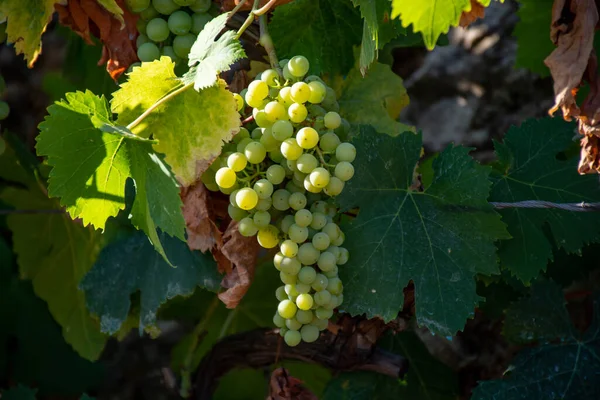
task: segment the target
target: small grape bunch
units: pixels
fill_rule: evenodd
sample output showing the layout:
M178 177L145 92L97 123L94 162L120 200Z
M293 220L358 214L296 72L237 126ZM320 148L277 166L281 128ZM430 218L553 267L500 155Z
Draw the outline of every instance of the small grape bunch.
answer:
M201 30L213 17L207 13L212 4L211 0L126 0L127 8L140 16L137 25L139 35L136 42L138 59L142 62L148 62L158 59L162 56L168 56L176 63L180 63L186 60L192 46Z
M230 195L229 214L238 224L239 232L245 236L256 236L260 245L267 249L280 248L274 257L274 266L279 272L282 285L276 291L276 297L279 302L273 321L289 346L295 346L302 342L314 342L328 325L334 311L343 301L343 285L338 275L338 268L348 263L349 251L342 246L346 237L336 222L338 211L333 199L343 191L346 182L353 177L356 149L350 142L344 142L350 126L338 113L339 108L334 91L317 76L306 76L309 70L309 61L301 55L281 62L283 77L274 69L265 70L239 94L235 94L239 111L253 117L253 122L239 132L201 178L208 190L219 191Z

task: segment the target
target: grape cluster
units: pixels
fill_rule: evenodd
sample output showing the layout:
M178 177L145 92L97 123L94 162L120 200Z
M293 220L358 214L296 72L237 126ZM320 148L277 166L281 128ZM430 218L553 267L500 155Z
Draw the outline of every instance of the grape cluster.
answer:
M192 46L201 30L213 17L207 13L212 4L211 0L126 0L126 4L131 11L140 15L137 25L139 35L136 42L138 59L142 62L148 62L158 59L162 56L169 56L176 64L186 60Z
M252 132L244 127L224 149L222 154L203 175L202 179L207 189L230 194L229 214L238 224L239 232L246 237L256 235L260 246L269 249L280 246L273 262L283 284L275 291L279 304L273 320L288 346L295 346L301 342L314 342L327 326L335 308L339 307L343 300L343 285L338 276L338 268L348 261L349 251L342 247L345 235L334 221L338 210L332 198L341 193L345 184L354 174L353 162L357 149L351 144L343 141L348 133L349 123L340 117L335 92L316 76L308 76L309 62L304 56L297 56L280 63L283 70L283 77L274 69L265 70L239 94L233 94L238 102L238 110L253 115Z

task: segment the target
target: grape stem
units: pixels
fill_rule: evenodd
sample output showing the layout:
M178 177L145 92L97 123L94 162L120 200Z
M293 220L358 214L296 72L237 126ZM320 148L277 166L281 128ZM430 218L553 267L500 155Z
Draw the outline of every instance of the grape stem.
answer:
M271 0L259 9L255 11L254 10L254 15L259 16L261 16L265 14L270 10L272 6L276 4L278 0Z
M231 10L227 18L229 21L246 2L248 0L240 0L238 4Z
M321 162L322 166L330 167L332 168L336 166L329 164L328 164L325 162L322 151L317 147L315 148L317 155L318 155Z
M259 19L260 37L259 42L265 49L270 60L271 68L276 70L281 78L283 74L281 67L279 65L278 58L276 54L272 39L268 31L267 24L267 19L265 15L260 15Z
M260 0L254 0L254 3L252 9L249 13L246 19L240 28L239 28L237 33L235 37L237 39L239 39L245 30L254 22L255 16L255 12L257 9L260 2Z

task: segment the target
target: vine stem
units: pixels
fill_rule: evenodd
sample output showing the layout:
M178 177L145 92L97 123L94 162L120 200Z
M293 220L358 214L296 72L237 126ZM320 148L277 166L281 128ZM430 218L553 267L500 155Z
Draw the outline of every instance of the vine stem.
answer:
M237 39L239 39L245 30L253 23L255 16L255 12L257 9L260 2L260 0L254 0L254 3L252 9L249 13L246 19L240 28L239 28L237 33L235 37Z
M276 54L272 39L268 31L267 24L267 19L266 15L260 15L259 19L259 23L260 35L259 42L265 49L270 60L271 68L276 70L280 76L284 76L282 70L279 64L278 58Z
M237 12L246 2L248 0L241 0L230 12L229 16L228 16L227 20L230 20Z

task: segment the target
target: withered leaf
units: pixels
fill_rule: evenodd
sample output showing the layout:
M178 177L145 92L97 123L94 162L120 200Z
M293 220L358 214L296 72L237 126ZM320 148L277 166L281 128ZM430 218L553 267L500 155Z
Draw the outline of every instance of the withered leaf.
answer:
M462 27L466 27L478 19L485 17L485 7L477 0L471 0L471 10L467 12L463 12L460 19L459 24Z
M277 368L272 372L269 384L269 395L266 400L318 400L318 397L314 395L311 391L302 385L302 381L289 375L289 372L283 368Z
M180 195L183 203L182 211L186 223L187 239L188 247L192 250L199 250L203 252L210 250L214 247L220 248L222 245L222 234L214 222L215 218L214 212L212 204L209 200L209 192L200 181L191 186L182 188Z

